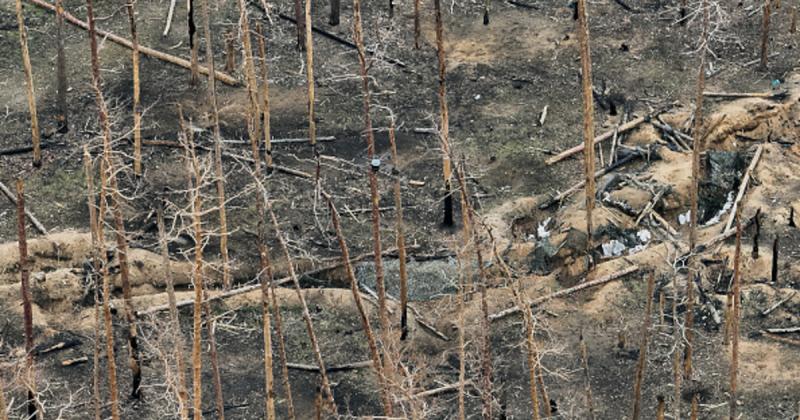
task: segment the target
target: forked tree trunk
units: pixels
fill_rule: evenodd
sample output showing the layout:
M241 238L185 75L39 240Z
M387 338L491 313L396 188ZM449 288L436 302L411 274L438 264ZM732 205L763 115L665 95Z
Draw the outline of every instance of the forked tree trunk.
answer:
M389 385L384 375L376 339L367 313L364 307L361 297L361 293L358 287L358 281L355 276L352 265L350 261L350 254L340 224L340 218L338 213L331 198L327 193L323 193L328 203L331 213L331 221L338 240L342 255L342 259L347 276L350 283L351 291L364 328L365 334L368 344L372 361L372 365L381 386L381 396L384 407L384 413L388 416L392 409L392 403Z
M647 299L641 335L641 340L636 370L634 389L634 402L632 420L639 420L641 411L641 390L644 379L647 360L646 355L650 330L653 301L653 297L655 285L655 277L653 272L651 271L648 278L647 293Z
M100 209L96 226L97 254L103 258L102 274L103 278L103 312L105 328L107 364L109 381L110 401L113 420L120 420L118 397L117 377L114 347L114 338L110 306L111 290L109 268L109 263L105 249L103 227L102 221L105 216L107 203L109 162L104 151L104 156L101 162L100 177L101 181L100 188ZM89 30L92 76L92 82L98 108L98 119L103 132L104 150L106 144L110 144L111 131L107 108L102 93L95 23L93 9L93 0L87 0L87 18Z
M733 308L729 315L731 318L731 349L730 364L729 415L729 419L733 420L737 419L737 391L739 346L739 333L741 310L741 273L740 269L742 228L741 223L741 210L738 208L736 220L736 236L734 260L733 291Z
M399 168L399 158L396 141L396 130L394 116L392 115L390 120L389 137L393 167L393 173L395 176L394 191L394 195L396 219L395 227L396 237L396 244L398 249L401 311L401 333L400 340L406 340L408 333L407 317L408 307L408 287L407 256L405 242L402 196L401 195L401 180Z
M132 77L133 83L133 116L134 124L133 128L134 142L134 174L140 177L142 173L141 136L141 115L140 92L140 79L139 75L140 65L140 58L135 13L135 0L126 0L126 8L128 13L132 47L132 61L133 73Z
M168 297L170 320L170 332L174 349L178 381L176 388L176 396L178 400L179 413L182 420L188 420L189 416L189 408L186 372L185 355L185 347L184 338L180 328L180 322L179 315L176 304L176 300L174 286L174 280L170 264L170 260L162 206L157 209L157 222L159 234L159 242L163 264L164 275L166 280L166 286Z
M592 68L589 41L588 13L586 7L586 0L578 0L577 4L578 20L578 33L582 75L583 119L585 186L585 196L587 239L587 249L592 249L592 235L593 231L592 214L595 202L594 153L594 126L593 120L594 112L592 90Z
M262 124L262 130L264 138L265 160L267 167L267 172L271 174L273 162L272 155L270 111L270 101L268 71L268 65L266 49L266 38L263 33L259 22L256 28L258 35L259 54L261 62L261 71L262 85L261 94L263 119Z
M102 399L100 387L100 352L101 330L100 325L101 319L101 315L99 303L99 285L97 273L100 266L100 256L96 251L100 242L95 235L98 221L96 205L96 200L94 178L94 170L91 156L89 152L88 144L84 144L83 148L84 166L84 174L87 185L87 205L89 213L89 223L91 235L92 268L89 274L90 285L94 288L94 321L93 366L93 404L95 420L101 420L102 416Z
M441 0L434 0L436 33L438 66L439 86L438 93L440 108L440 121L439 134L443 157L444 195L444 211L443 226L450 227L454 226L453 204L453 200L451 184L452 172L449 139L449 114L446 96L446 58L444 48L444 40L443 25L441 9Z
M707 0L703 0L703 31L701 37L700 61L699 66L696 87L695 111L693 128L692 171L692 181L690 193L691 204L690 249L693 249L696 243L698 219L698 202L700 167L700 157L703 148L702 141L703 137L702 133L703 123L703 108L705 81L706 51L707 47L709 16Z
M63 0L55 0L56 14L56 37L57 55L56 59L57 97L57 102L58 114L56 118L59 132L64 133L68 132L69 128L68 122L67 93L68 85L66 71L66 56L64 50L63 27L64 29L63 6Z
M32 67L28 47L28 37L23 14L22 0L16 0L16 11L22 59L26 78L26 91L29 107L31 122L31 132L33 148L33 163L35 167L41 167L41 162L40 132L38 120L35 91L33 81Z
M32 298L30 286L30 271L28 259L26 229L24 186L22 179L17 179L16 184L17 217L20 277L21 281L21 298L23 309L23 318L25 341L26 362L25 369L25 382L27 389L27 404L28 416L35 416L40 419L42 415L37 408L36 382L34 375L34 355L33 351L34 343L33 331Z

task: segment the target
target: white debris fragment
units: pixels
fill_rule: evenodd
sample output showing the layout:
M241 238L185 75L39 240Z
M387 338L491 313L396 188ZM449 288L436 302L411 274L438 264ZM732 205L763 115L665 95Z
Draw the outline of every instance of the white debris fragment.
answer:
M548 218L539 224L537 228L537 235L540 240L545 239L550 237L550 232L547 228L547 227L551 221L552 218L548 217Z
M621 255L626 250L626 246L621 242L613 238L610 242L602 244L603 256L606 258L617 257Z
M648 229L642 229L637 232L637 237L641 243L645 244L649 242L651 240L652 236Z
M710 226L720 222L722 216L732 208L734 200L734 194L732 190L728 195L726 202L717 214L712 218L705 223L704 226Z
M691 210L688 210L686 213L678 215L678 221L680 225L684 225L690 222L691 218Z
M476 101L481 99L481 95L480 94L476 94L474 98Z

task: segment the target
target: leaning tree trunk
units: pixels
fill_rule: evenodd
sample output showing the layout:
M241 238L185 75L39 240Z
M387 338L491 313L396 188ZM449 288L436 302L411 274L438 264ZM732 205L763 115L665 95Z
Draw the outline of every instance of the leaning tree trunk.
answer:
M439 86L438 93L440 108L440 140L443 156L443 169L445 196L444 199L444 213L443 226L450 227L454 226L453 207L453 201L451 183L452 174L449 139L449 114L446 96L446 60L444 48L444 41L443 24L441 10L441 0L434 0L438 65Z
M28 47L28 38L24 20L22 4L22 0L16 0L16 13L17 17L21 52L26 79L27 96L31 121L31 132L34 158L33 163L35 167L41 167L41 158L40 135L37 112L35 90L33 82L33 78L32 67Z
M578 33L581 63L582 77L583 121L585 185L585 196L587 239L587 249L591 249L593 228L592 219L592 214L595 202L594 153L594 126L593 118L594 112L592 90L592 68L589 41L588 13L586 7L586 0L578 0L577 4L578 22Z
M126 0L128 13L132 47L133 87L133 116L134 124L133 128L134 142L134 174L140 177L142 173L141 134L141 115L140 92L140 79L139 75L140 63L140 57L135 15L135 0Z
M66 95L68 87L66 71L66 56L64 50L63 27L64 27L63 8L63 0L55 0L56 14L56 39L57 53L56 62L57 96L57 102L58 114L56 118L58 125L58 132L65 133L69 131L68 119L68 112Z
M37 408L36 382L34 376L34 355L33 350L34 344L32 314L32 296L30 288L30 271L27 248L24 184L22 179L17 179L16 183L17 197L17 216L19 259L19 267L21 283L21 298L23 309L23 318L25 342L26 362L24 378L27 389L27 402L28 416L41 418L42 414Z

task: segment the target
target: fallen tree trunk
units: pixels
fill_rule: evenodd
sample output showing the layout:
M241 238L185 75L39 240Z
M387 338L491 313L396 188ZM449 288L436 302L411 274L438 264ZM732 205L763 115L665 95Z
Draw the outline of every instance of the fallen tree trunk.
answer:
M352 370L371 367L374 363L371 361L362 361L358 362L350 363L339 365L326 367L326 372L329 373L333 372L342 371ZM287 363L287 367L290 369L305 371L310 372L319 372L319 367L314 365L301 364L293 363Z
M26 206L23 211L31 223L41 234L45 235L48 233L46 229L30 211ZM14 193L4 184L0 180L0 190L13 204L17 205L17 200Z
M191 69L191 64L188 60L158 51L154 49L139 45L139 52L149 56L186 69ZM133 42L122 37L100 29L96 29L97 34L119 45L133 50ZM84 30L88 30L88 23L79 19L68 12L64 11L63 16L66 21ZM231 86L237 86L239 83L237 79L232 76L215 70L216 79ZM55 6L43 0L25 0L29 3L52 12L56 12ZM200 65L198 68L199 73L205 75L209 75L209 68Z
M723 230L724 232L732 228L739 204L743 198L753 172L758 163L763 151L763 144L758 146L758 147L744 176L741 181L739 190L731 208L729 217Z
M604 284L623 277L640 269L637 265L633 265L624 269L592 281L582 283L576 286L558 291L535 299L527 304L532 307L556 298L569 295L578 291ZM509 316L521 312L521 308L516 306L488 316L490 321L495 321Z

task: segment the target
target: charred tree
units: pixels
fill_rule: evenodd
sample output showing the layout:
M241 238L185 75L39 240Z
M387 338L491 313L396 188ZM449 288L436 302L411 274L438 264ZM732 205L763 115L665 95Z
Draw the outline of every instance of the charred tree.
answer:
M703 0L703 26L701 38L700 53L700 59L696 87L695 110L693 130L692 134L693 138L692 159L692 181L690 193L691 206L690 235L689 245L691 250L695 247L698 225L698 201L700 170L700 156L703 147L702 142L703 137L701 133L703 125L703 103L704 97L706 57L708 34L709 14L707 0Z
M193 86L199 82L199 75L198 71L199 65L198 61L199 49L195 16L195 0L187 0L187 16L188 24L187 22L189 44L191 56L191 77L190 81ZM210 71L209 74L213 74Z
M672 368L673 372L673 419L680 420L682 379L681 361L683 338L679 324L678 309L679 292L678 291L677 276L673 276L672 280L673 290L672 315L673 321L673 335L674 343Z
M489 8L489 0L484 0L483 19L483 24L485 25L489 25L490 21Z
M595 204L594 151L594 127L593 116L594 112L592 90L592 68L589 41L589 34L588 15L586 7L586 0L578 0L577 4L578 22L578 33L581 62L583 109L583 123L585 178L585 197L587 238L587 249L591 249L593 228L592 223L592 212Z
M268 71L268 65L266 49L266 38L263 33L261 25L258 23L256 28L258 35L259 54L261 62L261 69L262 87L261 91L262 111L263 118L262 125L262 130L264 138L265 158L267 169L267 173L271 173L273 163L272 156L270 102Z
M418 50L420 47L421 27L420 16L420 12L421 0L414 0L414 48Z
M444 35L441 8L441 0L434 0L436 33L438 66L439 86L438 93L440 108L440 121L439 134L443 157L444 195L444 216L442 225L447 228L454 226L452 187L451 185L452 173L449 140L449 114L446 96L446 59L444 47Z
M84 168L84 174L87 185L87 204L89 215L89 223L91 235L91 248L92 252L91 263L92 265L91 270L87 275L89 284L94 290L94 319L93 368L93 394L92 396L95 420L101 420L102 416L101 407L101 401L102 399L100 387L100 355L101 329L100 325L101 319L101 313L99 303L99 289L100 287L97 275L101 257L96 252L99 241L95 234L98 221L96 203L96 196L94 180L94 170L91 156L89 152L88 144L84 144L83 148Z
M738 368L739 346L739 325L741 314L741 298L740 294L741 280L740 264L742 227L741 224L741 211L739 208L736 220L736 241L734 259L733 290L733 308L729 315L731 318L731 343L730 382L729 419L733 420L737 419L737 388Z
M16 0L16 14L17 18L22 59L26 80L26 91L28 102L31 121L31 132L33 148L33 165L37 168L41 166L41 157L40 134L37 111L35 91L33 81L33 75L28 46L28 37L24 19L22 1Z
M654 291L655 285L655 277L652 271L648 275L647 296L647 300L642 328L640 347L636 370L634 389L634 402L632 420L639 420L641 412L641 388L644 381L647 359L646 355L650 330Z
M773 242L772 251L771 276L771 280L773 284L777 284L778 280L778 271L779 249L779 238L777 234Z
M17 179L16 184L17 218L20 278L21 282L21 297L23 309L23 318L25 341L26 362L25 379L27 390L27 406L28 416L41 418L42 414L37 407L36 383L34 377L34 354L33 350L34 344L33 330L32 297L30 286L30 270L28 260L24 188L23 179Z
M692 358L693 356L694 344L693 340L694 336L693 326L694 322L694 306L695 302L694 287L694 282L692 278L692 273L687 274L686 297L686 310L684 327L685 331L684 365L684 376L687 380L691 380L693 371ZM699 277L699 273L695 275Z
M140 177L142 173L141 152L141 120L140 87L140 58L135 13L135 4L136 0L126 0L126 7L129 19L129 24L131 35L132 50L133 84L133 116L134 124L133 128L134 142L134 174Z
M305 0L304 16L306 63L307 89L307 98L308 124L309 140L316 163L315 178L315 190L319 190L320 166L320 157L317 145L317 136L315 106L315 93L314 60L311 11L312 0Z
M340 0L330 0L330 12L329 23L331 26L335 26L339 25L340 21Z
M755 227L755 232L753 236L752 243L752 259L759 259L759 249L760 227L760 208L756 214L754 219Z
M401 317L401 334L400 339L405 340L408 335L408 288L407 255L405 241L403 208L401 190L401 173L399 169L399 155L397 150L395 121L393 114L390 119L389 137L393 167L393 175L395 175L394 190L395 211L396 217L395 225L396 239L396 245L398 249L399 267L400 291Z
M69 130L68 120L67 95L67 91L68 87L66 71L66 56L64 50L64 35L63 0L55 0L56 14L56 45L57 49L56 64L57 105L58 113L56 119L58 126L58 132L65 133Z
M590 419L594 420L596 418L592 400L592 394L588 360L588 354L587 347L585 343L583 334L581 331L579 339L579 343L582 361L582 365L585 379L585 396Z

